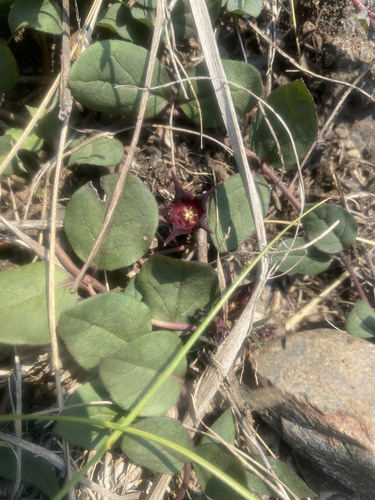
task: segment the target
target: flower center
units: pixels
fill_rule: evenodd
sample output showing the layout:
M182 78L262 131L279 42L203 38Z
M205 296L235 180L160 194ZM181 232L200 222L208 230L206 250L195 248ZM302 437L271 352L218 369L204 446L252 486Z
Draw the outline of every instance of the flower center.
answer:
M230 303L228 307L229 312L233 312L237 310L238 306L238 303L234 301Z
M187 208L184 213L184 217L185 221L194 221L194 223L197 219L197 213L191 208Z
M194 200L186 202L184 199L178 202L171 205L173 215L170 221L177 226L189 229L194 228L202 215L203 210L198 202Z

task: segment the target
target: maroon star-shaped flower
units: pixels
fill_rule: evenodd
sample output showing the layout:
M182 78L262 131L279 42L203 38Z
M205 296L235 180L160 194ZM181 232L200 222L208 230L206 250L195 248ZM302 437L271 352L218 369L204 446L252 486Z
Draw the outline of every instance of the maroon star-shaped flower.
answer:
M194 196L183 189L178 180L173 169L171 169L171 173L175 187L175 197L173 202L167 207L160 209L160 214L163 215L172 226L172 231L165 241L163 246L166 246L171 240L177 236L191 233L197 229L202 228L211 234L212 232L207 225L207 219L208 201L213 192L218 188L218 184L214 186L201 196Z

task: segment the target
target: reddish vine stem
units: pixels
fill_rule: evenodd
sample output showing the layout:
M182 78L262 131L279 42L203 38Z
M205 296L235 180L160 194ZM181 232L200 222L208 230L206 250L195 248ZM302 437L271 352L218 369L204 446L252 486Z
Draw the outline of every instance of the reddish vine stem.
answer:
M274 184L274 185L278 187L283 194L290 202L295 209L300 213L301 208L301 204L299 201L289 189L286 184L284 184L281 180L275 173L271 167L267 163L263 162L261 164L261 168L263 172Z
M367 302L369 302L367 298L359 281L357 276L343 251L339 252L339 256L342 262L346 268L350 275L356 288L357 292L361 299Z
M59 244L56 241L56 247L55 252L57 257L66 270L75 277L77 277L80 271L78 267L74 264L70 258ZM90 295L94 295L94 289L98 291L103 293L107 292L107 288L101 283L93 277L86 274L82 281L82 288L88 291Z

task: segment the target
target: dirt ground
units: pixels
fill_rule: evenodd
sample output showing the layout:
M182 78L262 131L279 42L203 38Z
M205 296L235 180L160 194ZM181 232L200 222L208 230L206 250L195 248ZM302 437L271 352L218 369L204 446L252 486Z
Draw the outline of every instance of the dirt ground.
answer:
M375 140L374 127L375 105L360 89L374 97L374 67L375 41L372 31L366 34L358 22L351 0L300 0L296 5L297 39L293 29L290 13L286 8L280 8L272 19L272 1L265 1L261 16L254 23L268 36L274 36L278 46L288 57L276 52L270 67L268 42L245 20L233 21L233 17L223 14L216 25L218 43L223 57L246 60L258 68L266 85L273 89L300 78L305 82L315 102L319 128L314 148L303 163L303 175L307 202L316 202L327 197L348 209L355 217L358 224L358 237L373 241L375 232ZM50 68L45 68L46 60L42 57L43 41L26 32L10 43L15 56L20 61L21 83L3 97L0 127L4 131L11 123L25 123L25 104L35 104L46 91L45 82L51 82L51 71L57 71L59 63L58 44L50 45ZM200 148L199 137L185 133L175 133L175 164L184 187L196 194L202 193L215 183L224 180L237 171L234 159L211 141L205 141L204 149ZM167 204L173 197L173 184L168 170L173 163L170 147L161 123L145 125L132 170L151 190L160 204ZM329 271L316 276L283 276L274 280L269 288L268 311L273 313L272 325L281 325L339 277L343 269L338 261ZM31 348L21 352L23 377L24 413L47 410L55 404L54 379L49 367L49 354ZM298 328L336 327L344 329L347 316L359 296L348 279L332 291L309 316L302 319ZM296 457L290 447L281 441L271 428L258 418L257 423L261 435L313 488L320 483L325 485L321 490L321 499L356 498L352 494L321 475L314 465ZM29 193L31 181L37 170L51 155L55 145L51 140L42 151L27 158L28 173L1 182L4 215L12 216L14 203L21 209ZM123 457L113 454L93 474L93 479L104 487L114 487L116 467L123 467L128 482L143 492L152 476L125 462ZM374 301L375 266L374 247L358 241L349 252L348 257L367 295ZM61 207L65 206L74 191L90 179L96 186L104 170L81 167L74 170L65 170L61 186ZM0 269L5 270L31 261L30 253L14 244L9 238L3 238L0 230ZM5 413L9 410L10 393L8 379L12 372L14 360L12 347L3 346L0 356L0 405ZM294 212L277 187L272 186L271 206L266 219L292 220ZM27 430L30 437L52 449L59 449L55 438L39 423L29 423ZM127 125L124 120L112 117L92 116L87 128L111 129ZM251 239L227 258L241 270L248 260L247 252L255 247L255 240ZM192 40L179 47L181 58L189 64L201 56L199 42ZM66 352L63 379L64 387L69 391L75 386L77 371ZM295 170L289 169L283 174L283 180L298 198L299 194ZM122 271L109 274L109 282L112 287L120 286L126 273ZM0 498L9 498L9 484L0 482ZM31 212L34 218L42 213L42 205L36 201ZM277 233L277 225L271 223L266 226L269 238ZM240 124L247 138L251 114ZM131 137L131 132L118 135L126 147ZM78 463L85 463L89 452L76 454ZM168 227L162 224L158 231L163 239L168 233ZM124 478L115 492L119 493L127 491ZM89 498L88 490L82 489L79 498ZM12 201L8 182L12 184L16 202ZM193 487L185 498L196 498ZM214 130L211 135L220 139L222 132ZM210 250L209 260L214 261L217 255ZM39 498L35 492L27 490L31 498ZM186 123L177 121L174 125L186 127ZM176 498L171 491L166 498ZM135 495L120 498L139 498ZM177 483L170 487L178 489ZM298 61L297 67L291 60Z

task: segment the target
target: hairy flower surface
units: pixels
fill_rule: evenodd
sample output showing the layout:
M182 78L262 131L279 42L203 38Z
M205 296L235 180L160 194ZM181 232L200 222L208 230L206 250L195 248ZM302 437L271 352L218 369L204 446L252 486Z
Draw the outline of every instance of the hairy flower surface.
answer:
M171 173L175 187L175 197L173 202L167 207L160 209L160 214L164 216L171 225L172 229L171 233L164 242L164 246L168 244L171 240L177 236L191 233L197 229L202 228L208 232L212 233L207 224L208 199L217 188L217 184L201 196L194 196L190 193L184 190L177 179L175 172L171 169Z

